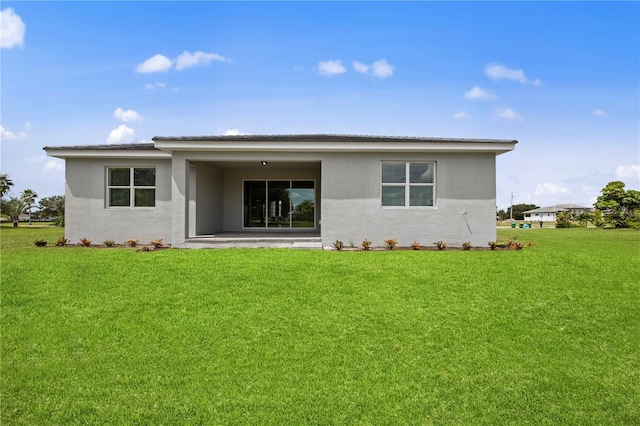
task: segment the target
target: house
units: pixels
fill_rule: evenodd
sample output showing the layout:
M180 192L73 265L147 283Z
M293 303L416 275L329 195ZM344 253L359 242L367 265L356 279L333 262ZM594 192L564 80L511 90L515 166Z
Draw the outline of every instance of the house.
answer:
M426 246L441 240L454 247L468 241L480 247L496 239L495 213L496 199L496 156L514 149L517 140L473 139L306 134L302 135L254 135L232 136L153 137L153 142L124 145L45 147L46 154L66 161L66 238L74 242L83 237L99 242L109 239L117 242L135 238L142 242L161 238L174 247L187 247L194 239L232 233L236 235L314 235L327 247L337 240L358 244L367 238L380 247L385 239L397 238L399 245L409 246L415 240Z
M592 208L582 206L573 204L559 204L551 206L538 208L523 212L525 221L546 222L555 222L557 218L557 214L561 212L568 212L572 214L577 215L584 213L589 213L594 212Z

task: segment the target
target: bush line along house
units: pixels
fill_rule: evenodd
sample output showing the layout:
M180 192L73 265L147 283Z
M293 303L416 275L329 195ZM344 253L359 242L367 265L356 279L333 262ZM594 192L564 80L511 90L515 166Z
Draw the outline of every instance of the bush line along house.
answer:
M134 238L142 242L161 238L173 247L186 247L199 239L227 234L239 235L312 235L328 247L336 240L358 244L365 238L380 246L385 239L397 238L399 245L409 246L415 240L426 246L441 240L454 247L468 241L481 247L496 239L496 156L514 149L517 140L404 137L308 134L304 135L254 135L232 136L154 137L152 143L56 147L44 147L47 155L65 160L66 238L73 242L85 237L97 242L106 240L123 241Z

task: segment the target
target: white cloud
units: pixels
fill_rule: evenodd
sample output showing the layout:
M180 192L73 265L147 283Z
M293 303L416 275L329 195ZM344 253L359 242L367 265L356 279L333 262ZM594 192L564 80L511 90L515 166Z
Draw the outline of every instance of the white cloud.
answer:
M494 111L493 117L499 119L505 119L515 121L522 121L523 119L521 115L513 110L509 108L499 108Z
M237 136L246 135L246 133L243 133L238 130L240 129L228 129L222 134L225 136Z
M623 179L627 178L634 179L640 179L640 165L621 165L616 168L615 173L617 178Z
M175 61L175 68L179 71L191 67L201 65L207 65L213 60L220 62L230 62L230 59L224 57L216 53L207 53L200 51L192 53L185 50Z
M592 114L595 116L606 116L606 114L603 110L599 109L596 109L592 111Z
M124 110L121 108L117 108L114 112L114 117L124 122L131 122L142 121L143 117L133 110Z
M493 92L483 89L476 85L471 89L464 93L464 99L477 100L494 100L498 98Z
M353 60L352 65L355 71L363 74L367 74L369 70L369 66L358 61L354 61Z
M107 142L110 144L131 143L135 141L135 131L125 125L120 125L119 127L111 131L108 137Z
M381 59L373 63L372 68L372 72L375 77L383 78L387 78L392 76L394 72L394 66L390 64L384 59Z
M530 84L538 86L542 85L540 79L531 79L527 78L523 70L521 69L518 70L510 69L503 65L499 64L494 64L490 65L486 65L484 69L485 74L491 79L495 81L504 79L509 80L516 81L525 84Z
M47 172L60 172L64 171L64 164L62 161L58 160L52 160L48 162L43 166L42 171Z
M12 8L7 8L7 9L0 11L0 48L12 48L17 46L24 47L25 25L20 16L16 14Z
M165 56L160 54L156 54L156 55L146 60L142 63L136 66L136 72L145 74L159 72L167 72L174 62Z
M28 137L28 134L26 132L20 131L16 133L13 132L5 129L4 127L0 126L0 140L14 140L23 139Z
M538 183L535 189L535 197L547 197L551 196L552 197L558 195L564 195L569 193L569 189L566 186L550 182Z
M154 90L158 88L162 88L166 87L166 84L164 83L157 82L155 83L150 83L145 86L145 89L148 90Z
M318 71L321 75L328 76L338 75L346 72L346 68L342 64L341 60L329 60L327 61L320 61L317 66Z
M469 119L473 118L470 115L463 111L461 111L454 114L453 113L453 118L457 120L462 120Z

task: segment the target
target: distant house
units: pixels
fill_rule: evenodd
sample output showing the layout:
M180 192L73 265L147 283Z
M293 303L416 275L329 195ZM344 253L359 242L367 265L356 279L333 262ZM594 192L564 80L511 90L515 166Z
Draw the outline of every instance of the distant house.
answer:
M83 237L99 242L107 240L122 241L135 238L142 242L160 238L174 247L187 247L195 239L224 234L243 235L313 235L327 247L337 240L358 244L367 238L379 246L386 239L396 238L400 245L408 246L415 240L426 246L441 240L454 247L467 241L482 246L496 239L495 213L496 197L496 156L514 150L517 140L457 139L312 134L308 135L274 135L155 137L150 144L44 147L48 155L64 159L66 164L66 238L74 242Z
M524 212L524 220L537 222L541 221L546 222L555 222L557 218L557 214L561 212L568 212L572 214L577 215L584 213L589 213L593 212L593 208L572 204L558 204L552 206L533 209Z

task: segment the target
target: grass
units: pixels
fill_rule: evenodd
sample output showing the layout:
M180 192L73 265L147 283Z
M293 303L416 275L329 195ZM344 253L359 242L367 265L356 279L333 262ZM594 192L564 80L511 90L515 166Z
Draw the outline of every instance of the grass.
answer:
M1 424L346 424L640 424L640 338L639 231L587 229L499 229L500 237L534 243L520 251L392 251L358 252L301 251L282 249L170 250L142 253L127 249L34 247L33 240L40 237L54 243L61 235L59 228L37 230L2 228L1 373Z

